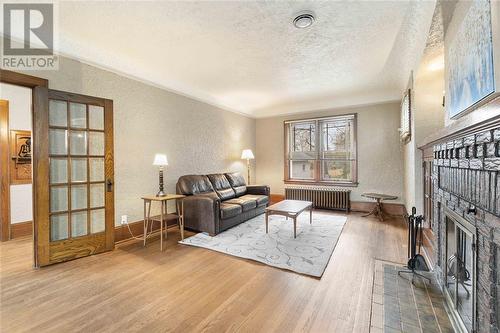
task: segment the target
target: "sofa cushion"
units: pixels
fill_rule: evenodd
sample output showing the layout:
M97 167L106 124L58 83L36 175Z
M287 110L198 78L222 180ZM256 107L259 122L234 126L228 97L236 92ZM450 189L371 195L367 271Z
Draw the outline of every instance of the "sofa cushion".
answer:
M211 175L207 175L213 187L220 198L222 200L227 200L235 197L236 196L235 192L232 188L228 180L225 176L224 174L209 174Z
M257 206L258 207L265 205L267 205L269 202L269 197L265 195L253 195L247 194L240 197L238 198L241 199L247 199L256 200Z
M248 211L257 207L257 203L256 199L252 198L248 198L238 197L239 198L235 198L225 201L226 202L232 204L237 204L241 206L243 211L244 212Z
M238 215L242 213L242 208L240 205L236 204L231 204L226 202L222 202L220 205L220 215L221 219L227 219Z
M207 176L201 175L186 175L180 177L176 185L177 193L185 195L190 195L209 192L213 192L214 190L210 181Z
M225 175L227 178L231 186L234 190L236 194L238 197L243 195L247 192L245 179L244 178L240 173L234 172L236 173L226 173Z

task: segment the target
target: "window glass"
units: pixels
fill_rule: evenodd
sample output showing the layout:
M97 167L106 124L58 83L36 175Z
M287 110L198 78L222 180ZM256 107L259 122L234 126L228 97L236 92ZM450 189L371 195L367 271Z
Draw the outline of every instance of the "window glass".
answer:
M310 182L355 183L356 172L355 115L342 116L316 119L304 121L296 121L285 123L285 130L288 144L285 158L287 162L287 180L306 180Z
M316 152L316 124L311 122L304 122L291 125L290 132L290 146L291 148L290 155L292 159L315 159L317 155Z
M411 90L407 90L402 100L401 105L401 113L400 117L401 121L400 128L400 132L401 140L406 143L410 140L411 136L411 99Z
M297 179L314 179L314 161L308 160L293 160L291 161L290 172L290 178Z

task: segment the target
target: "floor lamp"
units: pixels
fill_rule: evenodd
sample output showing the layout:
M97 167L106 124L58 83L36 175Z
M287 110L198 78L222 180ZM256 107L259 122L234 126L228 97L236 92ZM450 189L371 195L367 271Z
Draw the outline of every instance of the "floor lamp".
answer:
M247 180L249 186L250 184L250 159L254 159L254 157L253 153L251 149L246 149L242 151L241 159L246 159L247 161Z

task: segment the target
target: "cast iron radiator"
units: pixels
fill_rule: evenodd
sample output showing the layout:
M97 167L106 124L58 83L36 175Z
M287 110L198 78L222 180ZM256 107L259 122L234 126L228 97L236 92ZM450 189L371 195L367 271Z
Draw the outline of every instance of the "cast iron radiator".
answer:
M343 210L348 211L350 210L350 190L335 188L293 187L285 188L285 199L311 201L314 208Z

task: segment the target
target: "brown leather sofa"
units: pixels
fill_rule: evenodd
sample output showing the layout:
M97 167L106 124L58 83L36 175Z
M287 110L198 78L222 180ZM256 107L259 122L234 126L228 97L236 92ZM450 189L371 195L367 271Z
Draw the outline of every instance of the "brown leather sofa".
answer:
M187 196L184 200L184 224L185 228L202 232L206 232L212 236L263 213L268 205L269 201L270 190L268 186L256 185L246 185L244 178L238 173L228 173L224 174L196 175L186 175L179 178L176 187L176 192Z

